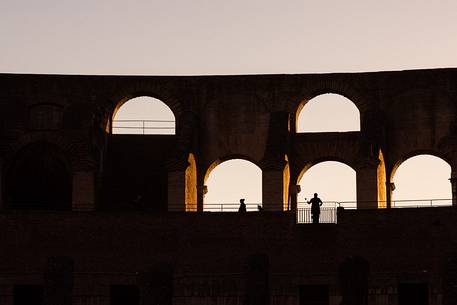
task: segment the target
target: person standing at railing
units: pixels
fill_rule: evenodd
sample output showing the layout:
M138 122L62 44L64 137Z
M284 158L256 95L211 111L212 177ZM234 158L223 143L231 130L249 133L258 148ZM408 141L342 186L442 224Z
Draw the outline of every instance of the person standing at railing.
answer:
M244 201L246 200L244 199L240 199L240 206L238 212L242 212L242 213L246 212L246 205Z
M323 203L320 198L319 198L317 193L314 193L314 197L309 201L306 202L309 204L311 204L311 208L312 222L317 224L318 222L319 224L320 211L320 207L321 207Z

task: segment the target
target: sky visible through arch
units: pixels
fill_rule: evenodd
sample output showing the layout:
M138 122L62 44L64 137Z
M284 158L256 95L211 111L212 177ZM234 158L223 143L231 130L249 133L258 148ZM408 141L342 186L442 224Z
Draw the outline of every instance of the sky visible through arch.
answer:
M190 75L345 72L457 67L457 17L457 2L452 0L434 1L417 0L393 1L350 0L346 1L318 1L296 0L285 1L253 0L212 1L202 0L125 1L51 0L34 1L20 0L1 0L0 6L0 72L23 73L79 74ZM334 120L342 114L325 111L326 120ZM408 177L416 178L420 169L414 167ZM429 182L431 188L444 178ZM398 184L396 194L403 188ZM450 197L450 191L442 196Z

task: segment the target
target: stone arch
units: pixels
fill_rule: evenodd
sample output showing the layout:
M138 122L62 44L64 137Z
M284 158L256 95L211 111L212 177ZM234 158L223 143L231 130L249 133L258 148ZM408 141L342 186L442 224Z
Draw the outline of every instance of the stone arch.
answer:
M256 205L251 206L248 205L248 210L255 210L257 209L256 204L261 204L262 199L261 198L262 194L261 190L262 186L262 168L256 162L251 159L244 156L238 155L230 155L218 159L214 161L208 166L203 179L204 184L204 194L208 193L208 188L207 184L210 174L220 165L226 162L241 160L247 165L251 167L251 169L256 168L256 172L261 174L258 181L255 181L259 184L260 190L259 197L258 201L254 202L248 196L245 203L255 203ZM242 198L246 198L245 192L239 194L240 197L235 198L228 200L224 200L224 202L209 202L205 198L203 201L203 206L204 210L211 210L218 211L222 208L218 207L209 206L216 203L221 204L223 211L236 211L239 205L238 200ZM235 186L231 185L231 189L236 189L240 186ZM239 179L243 179L244 175L242 178L240 173ZM236 177L231 178L236 180ZM246 191L249 192L250 190Z
M112 96L110 99L112 101L107 108L109 115L109 120L105 130L110 133L111 133L113 119L117 111L127 102L132 99L144 96L153 98L159 100L169 107L173 113L175 118L176 130L176 134L180 128L180 120L181 116L184 111L182 104L179 99L167 93L161 92L160 88L144 88L141 86L136 86L140 88L131 88L123 90Z
M292 127L292 131L298 132L298 122L301 114L307 104L312 101L318 98L323 97L325 98L326 95L334 95L334 98L337 99L344 100L348 102L348 107L351 102L357 111L358 118L359 123L359 127L357 131L361 131L361 112L359 108L353 99L344 94L338 93L331 91L327 92L325 91L322 93L317 93L313 94L310 98L306 98L302 100L296 107L294 113L295 115L291 117L293 122ZM339 130L334 130L337 131Z
M331 161L338 162L343 164L349 167L355 171L356 171L357 166L351 161L340 157L334 156L325 156L313 160L306 163L298 173L298 174L295 180L297 184L298 184L301 179L306 172L308 170L315 165L317 165L324 162Z
M335 180L332 184L332 178L337 176L331 176L326 179L327 186L323 189L317 182L316 187L304 194L305 197L310 198L313 193L317 192L324 202L326 202L330 205L325 204L326 207L333 207L337 203L331 200L335 200L338 202L344 202L344 207L355 207L357 203L357 168L353 166L348 162L339 158L320 158L320 159L310 162L306 164L298 175L296 180L296 184L301 186L301 193L305 192L305 185L302 184L302 179L305 175L308 170L315 166L324 165L324 169L327 162L334 162L338 163L338 168L332 170L340 171L342 167L345 171L349 169L354 176L353 181L355 185L353 190L355 194L355 198L342 198L340 193L338 197L334 197L336 193L329 193L329 191L336 187ZM297 198L298 203L303 202ZM315 182L311 181L311 185Z
M415 150L405 154L394 163L393 164L390 170L389 181L392 182L392 180L397 170L400 166L403 163L407 160L413 157L421 155L430 155L441 159L447 163L451 166L452 162L452 161L447 155L435 150L427 149L423 149L419 150Z
M296 114L300 107L313 98L319 95L330 93L341 95L352 101L357 107L360 113L360 121L364 122L364 113L375 106L373 102L375 98L358 86L362 80L359 75L352 75L344 78L337 74L332 75L317 75L315 79L306 82L305 84L296 84L304 89L299 92L294 92L287 97L287 108L290 113ZM293 129L295 132L295 116L292 116L293 121L292 123Z
M255 165L261 169L261 167L259 163L251 158L247 156L238 154L229 154L231 155L226 155L215 160L208 165L205 172L204 178L204 182L206 182L208 178L210 173L220 164L224 162L236 159L239 159L247 161L254 164Z
M142 95L122 101L114 110L111 116L111 133L122 134L167 134L172 135L176 134L176 117L172 109L165 103L161 100L148 95ZM135 107L134 110L139 112L125 112L125 109ZM124 108L124 112L120 111ZM126 119L128 121L121 121ZM148 120L154 120L153 122Z
M72 172L71 167L67 159L57 146L45 141L40 141L28 145L22 148L12 159L5 171L5 192L4 197L8 207L14 209L66 210L71 210L72 202Z
M431 196L436 198L418 198L420 196L430 196L426 194L418 191L418 197L410 198L398 198L395 194L395 190L397 187L397 195L398 191L399 181L397 181L397 185L395 185L395 177L399 168L404 164L413 158L423 156L427 156L438 159L442 165L446 164L449 168L449 176L444 179L451 180L452 176L452 163L450 159L446 155L441 153L434 150L414 150L405 155L392 165L389 175L388 174L389 179L388 188L392 207L404 204L405 206L409 204L413 206L429 205L430 204L429 200L420 202L421 199L444 199L449 200L449 202L445 201L436 202L433 204L440 205L447 205L452 204L452 192L451 183L449 183L449 196L445 196L448 198L437 198L433 195ZM427 186L419 186L417 187L421 190L428 189ZM427 177L423 177L420 181L427 181L428 174ZM396 200L405 200L408 202L399 202ZM425 169L421 169L421 173L423 173ZM409 200L420 200L418 201L413 201L409 202Z

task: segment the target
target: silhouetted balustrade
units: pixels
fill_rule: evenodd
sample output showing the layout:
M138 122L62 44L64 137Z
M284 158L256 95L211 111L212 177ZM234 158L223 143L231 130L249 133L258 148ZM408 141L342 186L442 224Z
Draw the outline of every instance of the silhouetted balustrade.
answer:
M236 203L203 203L203 212L237 212L240 206L240 202ZM259 212L259 206L262 207L262 203L246 203L246 212ZM182 204L168 205L168 211L182 211ZM197 211L197 204L186 204L186 209L189 211Z
M320 212L319 223L337 223L337 208L321 208ZM297 223L313 223L312 219L311 208L298 208L297 211Z

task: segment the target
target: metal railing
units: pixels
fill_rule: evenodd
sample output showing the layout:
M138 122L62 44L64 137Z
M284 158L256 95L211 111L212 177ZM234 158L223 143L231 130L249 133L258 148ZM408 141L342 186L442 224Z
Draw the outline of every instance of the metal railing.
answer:
M453 199L445 199L433 198L431 199L409 199L395 200L391 200L391 208L415 208L434 207L438 207L451 206ZM343 207L346 209L363 209L357 206L358 203L363 205L365 202L368 206L372 206L387 207L387 201L340 201L335 203L335 207Z
M239 212L240 202L236 203L203 203L203 212ZM246 212L258 212L263 210L262 203L245 203L246 207ZM184 206L180 204L173 204L168 206L168 211L173 212L179 212L184 210ZM197 212L197 204L185 204L185 210L189 212Z
M320 210L319 223L337 223L337 208L340 207L346 209L364 209L357 206L357 201L344 201L340 202L334 201L331 202L324 202ZM391 208L420 208L441 207L452 206L452 199L411 199L407 200L391 200ZM306 202L298 202L296 220L300 224L312 223L311 209L306 206ZM387 201L370 201L358 202L360 203L372 203L375 207L379 204L387 206Z
M112 134L141 134L145 135L150 134L175 134L175 121L165 120L113 120L112 127Z
M337 208L335 208L322 207L320 208L319 223L337 223ZM310 208L297 208L296 221L297 223L304 224L309 223L313 223L312 217L311 210Z
M324 201L320 209L319 219L319 223L337 223L337 207L341 206L339 202L335 201ZM297 202L297 206L296 221L297 223L302 224L313 223L312 217L311 208L307 201L305 202Z
M391 203L391 207L394 208L413 208L430 207L434 207L451 206L452 204L452 199L414 199L412 200L392 200Z
M376 212L378 205L382 211L382 205L386 206L386 201L324 201L320 209L319 223L337 223L337 209L342 208L350 210L372 210ZM402 208L430 208L447 207L452 206L453 199L431 198L433 199L413 199L395 200L391 201L391 209ZM225 213L226 212L231 213L238 212L240 205L239 201L236 203L203 203L203 212ZM77 210L73 209L64 210L40 209L32 205L27 209L25 204L22 208L16 209L12 206L7 209L0 211L0 213L6 213L21 214L30 212L47 214L60 213L71 213ZM305 224L312 223L311 206L306 202L298 202L295 216L297 224ZM180 204L170 205L169 203L167 212L198 212L197 204L187 205ZM246 203L246 212L253 213L263 211L262 203ZM367 205L367 208L362 207Z
M321 217L324 222L333 221L334 217L324 215L324 213L330 213L330 211L335 211L339 207L351 210L358 209L374 209L387 207L387 201L324 201L321 207ZM438 207L452 206L452 199L411 199L407 200L393 200L391 208L415 208ZM203 203L203 212L237 212L241 203ZM310 205L305 202L298 202L297 205L297 213L309 213ZM246 203L246 210L249 212L261 211L262 203ZM184 207L180 204L168 206L168 211L182 211ZM190 205L186 204L186 211L197 211L197 204ZM297 216L297 219L311 219L307 216Z
M240 208L240 203L205 203L203 206L203 211L206 212L238 212L239 206ZM259 211L259 205L261 210L262 208L262 204L260 203L245 203L247 212L254 212Z

